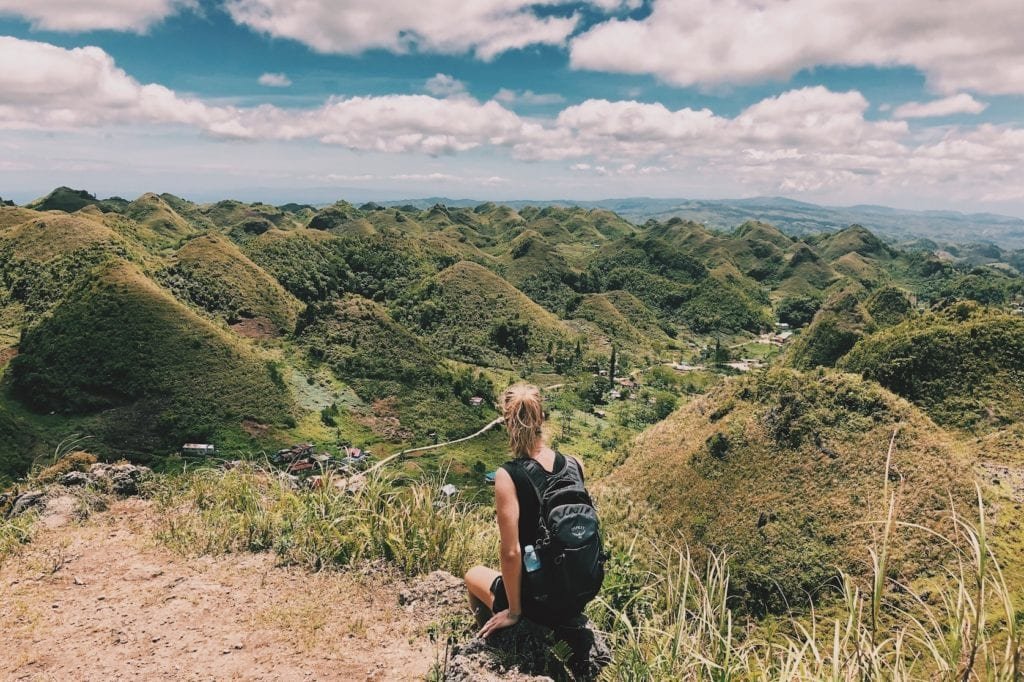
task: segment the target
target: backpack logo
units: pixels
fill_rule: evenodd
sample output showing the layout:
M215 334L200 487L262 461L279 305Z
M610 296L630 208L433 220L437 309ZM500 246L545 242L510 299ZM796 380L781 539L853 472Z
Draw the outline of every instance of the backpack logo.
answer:
M577 524L571 527L570 532L573 537L580 539L585 535L586 531L585 525L581 524Z

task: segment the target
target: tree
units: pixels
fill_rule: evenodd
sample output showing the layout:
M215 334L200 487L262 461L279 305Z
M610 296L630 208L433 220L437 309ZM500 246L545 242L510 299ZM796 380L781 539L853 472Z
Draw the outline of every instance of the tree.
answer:
M613 344L609 366L609 384L610 388L614 388L615 384L615 379L617 355L617 351L615 346Z

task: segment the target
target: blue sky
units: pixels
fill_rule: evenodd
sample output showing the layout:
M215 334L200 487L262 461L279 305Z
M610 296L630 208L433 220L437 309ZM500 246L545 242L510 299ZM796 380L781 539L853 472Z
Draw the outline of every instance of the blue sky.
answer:
M965 8L947 2L855 0L594 0L588 3L510 0L380 0L372 4L340 0L310 0L301 4L282 0L0 0L0 78L0 196L26 201L61 183L125 197L155 189L206 201L227 196L272 201L362 200L428 196L549 199L642 196L712 198L777 194L822 203L883 203L900 207L998 211L1024 216L1024 69L1024 5L1002 0L981 0Z

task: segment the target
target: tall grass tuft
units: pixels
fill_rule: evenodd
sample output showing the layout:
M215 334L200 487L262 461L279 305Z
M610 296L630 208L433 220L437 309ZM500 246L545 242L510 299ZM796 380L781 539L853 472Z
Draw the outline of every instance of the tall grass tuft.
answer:
M16 553L25 544L31 541L35 530L35 523L38 517L35 511L30 511L9 519L0 518L0 565Z
M163 518L158 538L186 554L217 554L242 551L273 551L282 561L318 570L331 566L340 567L361 561L384 560L410 576L440 568L459 574L480 557L495 554L497 545L496 526L481 506L462 499L442 499L438 483L425 481L397 487L384 476L370 476L359 490L349 494L335 487L329 477L321 488L299 492L270 471L248 464L230 470L200 469L169 480L156 497Z
M652 608L616 607L600 598L592 610L596 621L606 623L616 656L606 678L628 680L830 680L834 682L860 680L936 680L1020 682L1024 640L1012 594L990 545L985 520L986 512L979 493L976 523L951 511L953 531L946 537L919 526L910 527L954 548L956 560L941 578L917 584L906 584L887 575L886 557L893 529L902 524L896 521L893 503L870 552L872 571L866 592L853 578L842 574L839 598L826 616L814 613L794 616L772 628L752 622L737 628L737 613L730 604L727 557L715 554L699 566L684 549L656 557L640 598Z
M829 680L836 682L880 680L1021 681L1024 648L1019 614L990 542L985 509L979 492L975 522L952 510L947 534L897 521L899 487L887 488L885 512L869 550L870 574L866 579L841 575L834 597L810 612L768 621L753 620L734 600L727 555L713 554L698 562L685 547L666 548L639 538L625 515L604 514L612 556L603 593L588 609L593 622L607 633L614 659L603 675L607 680ZM491 509L468 500L442 501L437 480L397 486L387 477L371 477L360 490L349 494L329 485L313 491L295 491L270 470L247 464L232 470L201 469L167 480L156 497L162 516L159 538L185 554L272 551L283 561L317 570L383 560L409 576L441 568L457 574L475 562L495 562L498 537ZM928 533L932 542L948 544L955 559L936 576L908 582L893 576L888 559L898 539L909 533Z

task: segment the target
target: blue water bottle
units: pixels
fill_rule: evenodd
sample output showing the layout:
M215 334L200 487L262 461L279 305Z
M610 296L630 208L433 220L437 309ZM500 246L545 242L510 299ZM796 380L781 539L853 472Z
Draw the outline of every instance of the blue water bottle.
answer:
M541 565L540 559L533 545L526 545L524 548L524 565L527 572L532 573L540 569Z
M523 549L523 561L525 572L523 583L525 594L531 599L538 602L546 602L548 591L544 578L544 573L541 569L541 560L536 549L533 545L526 545Z

